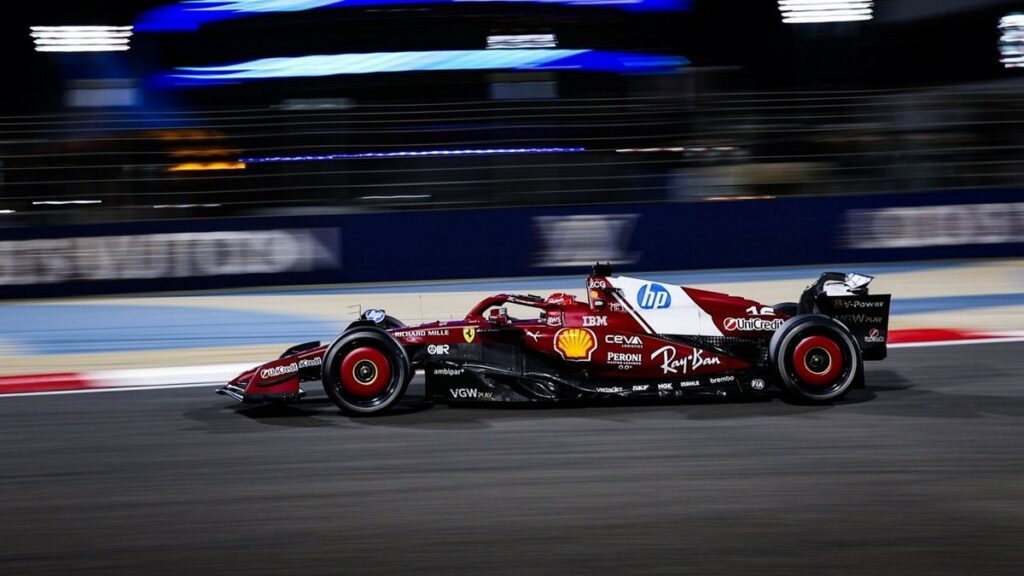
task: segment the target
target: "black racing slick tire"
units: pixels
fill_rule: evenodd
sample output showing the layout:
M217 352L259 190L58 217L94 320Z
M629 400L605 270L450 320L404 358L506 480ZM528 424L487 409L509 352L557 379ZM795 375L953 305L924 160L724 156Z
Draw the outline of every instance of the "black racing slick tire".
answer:
M347 331L337 338L328 348L322 368L322 379L325 392L333 403L344 411L360 414L371 414L384 412L393 407L405 393L412 375L409 359L402 346L389 334L381 329L365 326L361 326Z
M798 315L798 304L794 302L784 302L776 304L772 307L777 313L781 313L786 315L790 317Z
M803 314L792 317L783 324L772 337L769 348L769 358L782 389L789 397L800 402L823 403L841 399L860 378L863 367L859 348L854 338L845 326L831 318L816 314Z

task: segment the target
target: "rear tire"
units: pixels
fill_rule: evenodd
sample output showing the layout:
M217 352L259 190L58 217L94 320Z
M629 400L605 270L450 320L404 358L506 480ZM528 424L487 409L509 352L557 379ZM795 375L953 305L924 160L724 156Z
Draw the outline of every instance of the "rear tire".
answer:
M347 331L337 338L328 348L322 368L322 380L325 391L333 403L343 410L361 414L381 413L393 407L404 395L412 375L409 360L402 346L385 331L370 327L358 327Z
M773 336L769 349L769 356L782 388L789 397L803 402L820 403L841 399L857 381L863 371L859 348L850 332L840 323L828 317L814 314L803 314L789 319Z
M781 313L787 316L792 317L798 315L798 304L794 302L784 302L776 304L772 307L777 313Z

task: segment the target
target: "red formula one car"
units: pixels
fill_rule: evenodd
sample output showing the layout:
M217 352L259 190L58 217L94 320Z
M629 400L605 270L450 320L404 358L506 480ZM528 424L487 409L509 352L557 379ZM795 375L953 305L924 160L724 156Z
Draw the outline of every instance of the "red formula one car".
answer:
M290 348L278 359L241 374L217 392L244 402L295 401L304 395L300 382L320 380L331 401L349 413L375 413L393 407L403 396L415 371L424 370L427 397L444 402L548 402L597 398L675 398L706 395L724 397L764 394L774 387L799 402L828 402L841 398L850 388L863 386L863 361L885 359L890 295L868 295L869 276L827 272L805 290L799 302L768 306L744 298L611 274L611 267L598 264L586 281L587 301L560 292L547 297L501 294L484 299L461 320L406 326L379 310L368 310L329 345L312 342ZM526 309L530 318L511 318L508 308Z

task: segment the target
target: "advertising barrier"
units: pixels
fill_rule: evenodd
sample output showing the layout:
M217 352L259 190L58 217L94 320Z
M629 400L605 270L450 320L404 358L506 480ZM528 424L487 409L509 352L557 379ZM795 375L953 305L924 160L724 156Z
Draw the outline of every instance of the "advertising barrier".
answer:
M0 299L75 295L270 286L574 274L585 272L594 261L612 262L621 273L673 270L1024 256L1024 194L1013 189L857 196L833 196L749 200L409 212L125 223L108 225L0 229Z

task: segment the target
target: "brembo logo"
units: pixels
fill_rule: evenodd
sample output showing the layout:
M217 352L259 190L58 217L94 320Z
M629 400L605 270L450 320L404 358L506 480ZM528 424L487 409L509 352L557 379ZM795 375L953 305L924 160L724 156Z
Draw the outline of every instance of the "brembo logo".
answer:
M667 289L661 285L652 283L642 286L638 292L637 297L638 306L643 309L661 309L670 307L672 301L671 296Z

